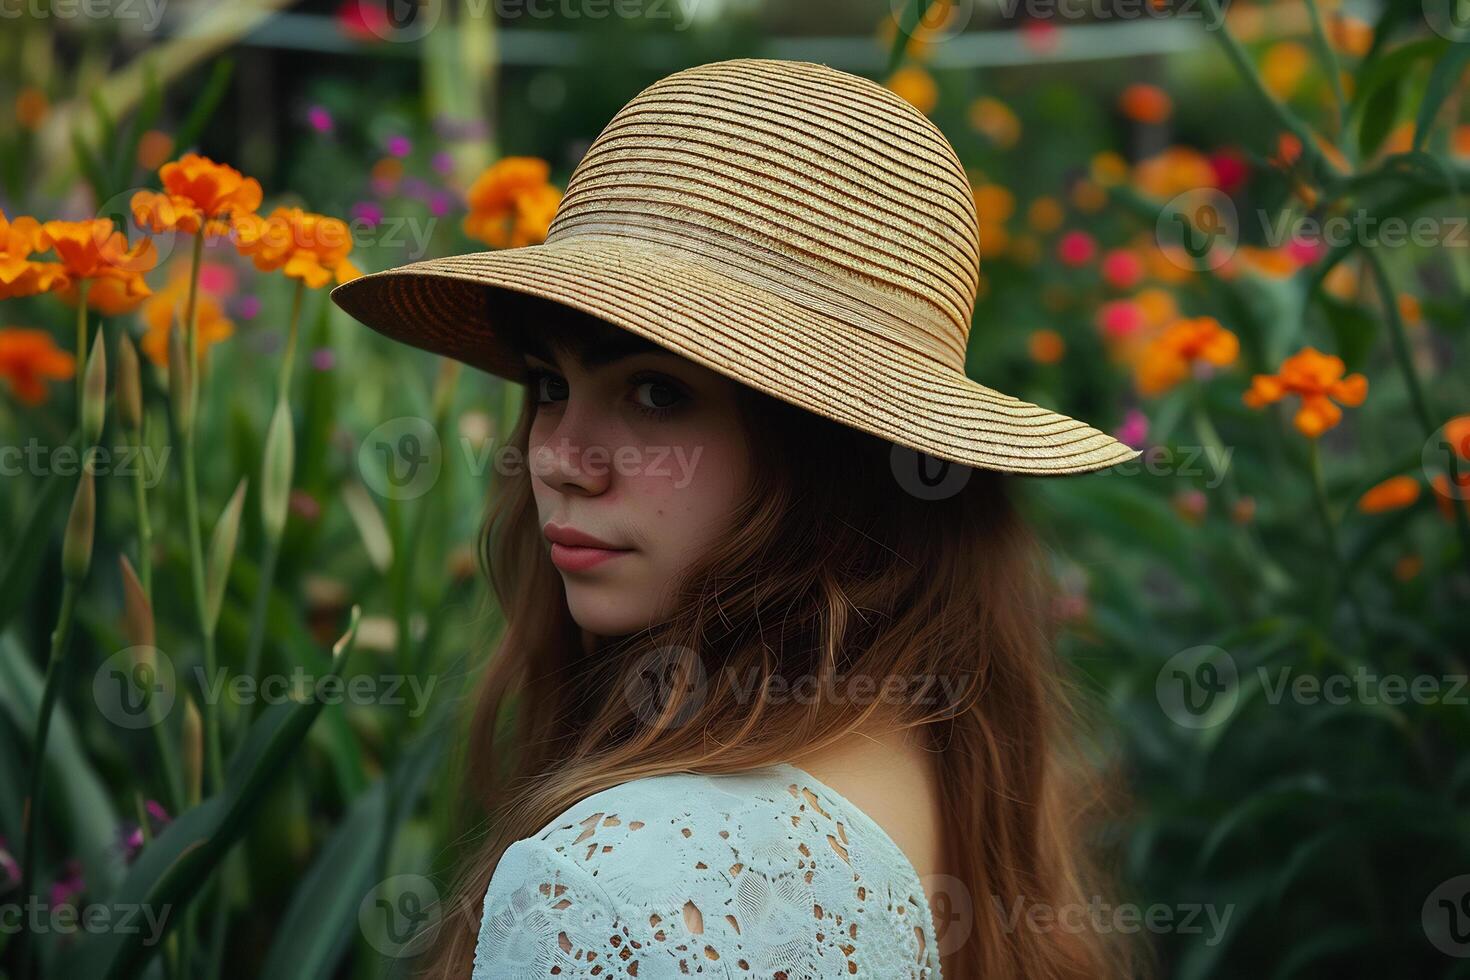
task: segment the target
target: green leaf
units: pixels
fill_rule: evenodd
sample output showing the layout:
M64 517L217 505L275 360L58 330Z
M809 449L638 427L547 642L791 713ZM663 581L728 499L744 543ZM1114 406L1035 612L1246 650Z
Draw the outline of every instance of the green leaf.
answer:
M1387 136L1397 118L1402 94L1404 76L1400 73L1374 91L1364 104L1363 115L1358 134L1359 152L1363 158L1371 157Z
M58 527L60 515L74 488L70 477L64 478L53 471L45 479L23 526L23 531L0 574L0 631L4 630L12 616L25 604L31 593L45 555L50 534ZM66 444L75 450L78 443L78 434L74 431Z
M1320 289L1314 293L1326 316L1333 333L1336 349L1350 371L1357 371L1362 369L1378 338L1380 325L1378 318L1370 314L1360 306L1345 302Z
M94 934L67 952L65 975L119 980L137 975L158 950L161 942L182 918L185 904L194 899L246 829L248 821L301 743L326 702L315 700L273 704L252 726L240 751L232 761L222 791L175 819L138 857L120 887L111 896L114 907L139 906L163 918L160 935L154 936L141 929L130 932L119 930ZM332 664L322 681L340 677L350 657L362 610L354 605L349 628L334 648Z
M913 32L921 22L930 4L930 0L909 0L904 9L898 17L894 40L889 56L886 71L890 74L897 68L903 57Z
M213 115L216 108L226 92L235 62L229 58L221 58L215 62L213 70L200 93L183 125L176 132L174 138L174 149L176 155L191 147L205 125Z
M105 169L98 157L88 145L79 130L74 129L71 135L72 143L79 171L92 187L97 200L107 200L110 196L108 181Z
M1436 62L1420 105L1413 142L1414 151L1422 149L1430 129L1444 101L1456 87L1470 60L1470 42L1462 42L1452 46L1448 54Z
M359 904L380 876L379 863L388 831L389 809L387 780L379 780L359 796L295 889L259 975L284 980L308 980L335 975L337 965L357 932Z
M88 883L101 893L114 888L121 877L114 850L119 817L63 702L55 706L46 748L48 800L46 813L48 833L81 858ZM23 740L29 754L29 736L34 732L44 680L13 635L8 633L0 637L0 712L17 731L27 733ZM21 773L26 766L18 759L4 761L7 783L12 772ZM19 826L6 827L12 841L19 840Z

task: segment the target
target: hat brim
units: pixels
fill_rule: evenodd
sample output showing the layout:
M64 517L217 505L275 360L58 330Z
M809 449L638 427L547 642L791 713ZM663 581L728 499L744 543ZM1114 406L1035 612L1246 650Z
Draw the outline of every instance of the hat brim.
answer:
M355 319L394 339L516 381L524 381L524 364L496 332L496 289L504 289L545 298L598 317L734 380L835 421L931 455L968 466L1026 475L1065 475L1100 470L1137 457L1140 452L1085 423L991 389L917 351L824 317L773 292L727 277L671 248L609 236L580 235L535 245L426 260L355 278L332 289L331 299Z

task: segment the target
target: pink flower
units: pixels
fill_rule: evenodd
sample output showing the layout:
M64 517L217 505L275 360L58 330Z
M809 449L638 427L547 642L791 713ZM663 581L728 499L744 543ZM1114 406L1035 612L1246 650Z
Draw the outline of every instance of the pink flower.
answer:
M1093 237L1084 231L1072 230L1063 235L1058 243L1057 250L1058 257L1064 264L1075 267L1084 265L1092 261L1097 253L1097 245Z
M329 112L324 106L314 105L308 109L307 116L308 124L319 134L329 134L333 131L334 125L333 120Z
M1144 276L1144 267L1141 259L1134 252L1124 249L1114 249L1106 253L1101 263L1101 275L1108 285L1117 290L1128 290L1136 286Z
M412 144L408 137L400 135L396 135L389 138L387 142L386 151L392 156L401 158L409 155L412 150Z
M1132 448L1142 449L1147 438L1148 424L1148 419L1145 413L1137 408L1130 408L1125 414L1123 422L1118 426L1114 433L1114 437Z
M1132 335L1143 327L1145 318L1142 308L1134 301L1125 299L1112 301L1104 304L1098 311L1098 324L1101 330L1111 338L1122 339Z
M18 863L10 853L8 843L5 837L0 836L0 895L10 888L18 884L21 878L21 873Z
M54 907L70 904L74 898L81 894L85 888L85 882L82 876L80 862L73 858L66 863L63 873L52 885L49 891L49 904Z

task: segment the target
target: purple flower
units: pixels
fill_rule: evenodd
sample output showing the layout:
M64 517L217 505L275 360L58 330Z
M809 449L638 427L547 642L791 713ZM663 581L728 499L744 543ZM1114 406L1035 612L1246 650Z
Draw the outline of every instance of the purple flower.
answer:
M19 883L21 876L19 865L11 854L7 840L0 835L0 893L5 892Z
M313 368L319 371L329 371L335 366L335 355L333 349L326 347L320 347L313 350L310 360Z
M261 306L261 301L256 295L241 296L236 305L237 314L243 319L253 319L259 314Z
M1124 422L1113 432L1114 437L1132 448L1141 449L1144 445L1147 437L1148 425L1148 418L1139 408L1131 408L1125 413Z
M307 114L308 122L315 131L322 134L329 134L333 131L334 125L332 117L325 107L318 105L313 105L309 109Z
M85 888L85 882L82 876L80 863L75 859L71 859L66 863L63 873L52 885L49 892L49 904L54 907L70 904L74 898L82 893Z
M412 147L411 141L406 136L399 135L388 138L386 151L391 155L397 157L406 157L411 153Z
M435 192L430 195L429 204L431 213L436 217L441 217L449 212L452 202L450 196L442 192Z
M141 825L126 821L120 828L120 841L125 863L131 863L144 846L145 840ZM145 805L150 827L150 836L156 836L172 820L164 807L155 800L147 800Z
M362 221L371 227L376 227L383 220L383 209L378 203L369 201L360 201L351 206L350 213L354 218Z
M440 151L435 153L432 159L431 164L434 171L442 175L447 175L453 172L454 166L453 156L448 151Z

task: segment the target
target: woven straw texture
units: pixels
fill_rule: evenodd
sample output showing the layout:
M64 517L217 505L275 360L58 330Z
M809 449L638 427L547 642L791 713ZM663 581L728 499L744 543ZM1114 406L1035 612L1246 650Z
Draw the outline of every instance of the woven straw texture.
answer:
M1077 420L988 388L965 375L965 355L978 284L978 235L973 193L955 152L934 124L895 93L869 80L812 62L740 58L685 69L650 85L614 116L576 167L543 244L421 261L355 279L333 289L331 299L355 318L390 337L519 381L525 366L496 336L497 296L507 290L539 296L599 317L726 376L828 418L942 459L982 468L1039 476L1089 472L1135 458L1137 451Z

